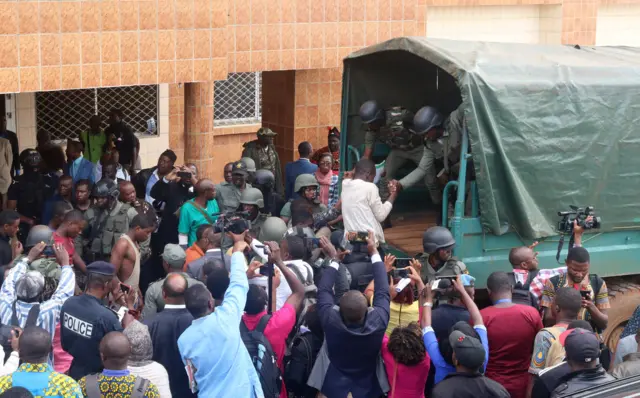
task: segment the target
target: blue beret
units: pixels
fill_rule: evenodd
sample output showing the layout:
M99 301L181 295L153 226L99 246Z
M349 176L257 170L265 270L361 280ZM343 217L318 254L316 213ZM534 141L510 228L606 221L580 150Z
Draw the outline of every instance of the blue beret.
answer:
M90 273L105 275L115 275L116 270L114 265L110 263L103 261L96 261L86 266L88 275Z

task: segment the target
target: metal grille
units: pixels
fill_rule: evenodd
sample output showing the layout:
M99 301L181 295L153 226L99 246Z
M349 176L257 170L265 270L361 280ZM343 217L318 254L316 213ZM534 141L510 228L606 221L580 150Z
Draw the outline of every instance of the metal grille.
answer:
M107 126L107 117L111 109L118 108L124 112L124 120L132 129L136 133L146 133L149 119L153 119L156 127L152 133L157 134L158 108L158 85L149 85L147 86L136 86L90 89L41 92L36 93L36 113L37 131L47 131L53 140L77 139L81 131L87 130L89 118L96 113L103 117L103 129Z
M225 81L216 81L214 89L214 119L216 125L233 125L259 123L262 116L261 111L262 77L260 72L246 72L242 73L230 73Z

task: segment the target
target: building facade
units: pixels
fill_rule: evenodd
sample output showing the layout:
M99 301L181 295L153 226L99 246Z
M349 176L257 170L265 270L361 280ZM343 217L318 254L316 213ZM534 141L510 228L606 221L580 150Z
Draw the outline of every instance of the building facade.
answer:
M21 149L35 146L37 130L46 130L56 139L74 138L94 113L104 115L112 108L123 108L127 122L139 133L144 167L153 165L162 151L169 147L177 153L180 161L196 163L203 174L220 181L224 163L239 159L243 143L255 138L255 131L263 124L279 134L275 141L283 162L294 159L297 142L307 140L317 147L325 144L327 128L339 124L343 57L356 50L398 36L421 36L456 39L550 44L615 45L640 45L640 0L53 0L0 0L0 96L0 113L6 113L9 127L18 133Z

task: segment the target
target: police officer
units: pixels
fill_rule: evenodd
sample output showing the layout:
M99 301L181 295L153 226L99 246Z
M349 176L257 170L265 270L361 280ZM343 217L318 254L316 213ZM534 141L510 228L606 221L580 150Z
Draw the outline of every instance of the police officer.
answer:
M456 243L450 231L446 227L436 226L426 230L423 235L423 248L425 253L417 258L422 265L421 272L421 276L424 281L430 282L441 277L448 277L463 274L468 274L466 265L452 256L452 250Z
M252 183L253 187L258 188L262 193L264 201L264 212L271 215L271 216L280 217L280 211L286 202L283 197L283 196L277 193L274 188L275 184L275 177L271 171L265 169L261 169L256 171L254 183Z
M459 146L462 127L462 110L459 109L451 113L447 120L434 108L430 106L425 106L418 111L414 118L412 131L418 136L424 137L424 152L417 168L411 173L400 181L400 188L407 188L424 178L427 187L433 204L441 204L442 198L438 185L434 160L443 158L444 169L438 174L442 175L449 173L452 161L459 157Z
M364 102L358 111L362 120L367 126L364 143L365 147L363 158L371 158L376 142L381 142L389 146L391 150L386 158L384 174L380 182L380 194L383 201L389 196L388 187L388 182L394 179L399 168L408 160L418 165L422 157L424 151L421 137L414 134L409 129L414 117L413 113L402 107L395 106L385 110L374 100Z
M101 261L91 263L87 267L87 285L84 294L70 298L63 304L60 317L61 323L61 345L73 358L68 375L77 380L89 374L101 372L103 368L99 350L100 341L106 334L112 331L121 331L134 319L132 314L135 310L136 292L132 289L130 294L122 295L124 306L116 312L104 306L103 301L108 297L114 286L119 281L115 277L116 270L113 264Z
M267 242L271 241L276 242L281 242L287 232L287 226L281 218L275 217L269 217L265 219L257 239L262 242Z
M100 180L93 188L92 195L95 200L95 204L85 214L85 219L87 222L87 227L83 235L85 239L85 261L90 262L100 260L108 260L111 254L111 250L120 236L128 231L130 222L138 214L137 210L128 204L123 203L118 200L119 194L119 189L115 182L111 180Z
M20 222L19 237L23 245L30 228L41 223L42 213L45 202L53 196L57 184L51 176L42 173L41 166L43 161L39 152L34 149L25 149L20 155L20 161L24 170L24 174L16 177L9 188L7 196L7 209L12 210L16 210L20 215Z
M327 207L319 201L318 197L319 183L313 174L301 174L296 178L294 186L294 192L297 193L299 198L302 198L309 202L312 207L313 214L321 213L327 210ZM291 200L285 204L281 211L281 217L285 222L289 222L292 216L291 205L294 200Z
M242 157L240 161L244 163L246 165L248 174L247 181L252 185L255 179L255 175L257 171L255 162L252 158L248 157Z
M232 184L220 184L216 185L216 198L222 213L236 212L240 204L240 197L242 192L247 188L253 187L247 181L248 173L246 164L241 161L237 161L233 163L232 170Z
M239 210L248 213L247 219L251 222L250 233L255 239L259 235L261 227L269 215L262 212L264 208L264 202L262 192L256 188L251 187L245 189L242 193L240 199L240 206Z

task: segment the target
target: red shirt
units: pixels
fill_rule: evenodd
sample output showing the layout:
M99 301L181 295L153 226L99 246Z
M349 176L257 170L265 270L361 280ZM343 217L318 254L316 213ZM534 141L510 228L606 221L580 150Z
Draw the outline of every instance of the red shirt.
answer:
M277 364L282 374L284 374L283 358L284 358L286 346L286 340L295 325L296 319L296 312L293 306L289 304L285 304L281 309L272 314L272 316L267 325L264 332L265 336L271 345L274 352L277 358ZM264 311L255 315L244 314L242 320L250 331L254 330L257 326L260 320L268 312ZM283 381L280 398L287 398L287 393Z
M68 253L70 258L70 262L73 263L73 259L71 258L75 253L74 239L67 237L63 237L54 232L53 235L54 242L57 243L61 244L65 248Z
M537 332L544 327L539 313L533 307L517 304L507 308L499 308L491 306L481 310L483 321L487 329L489 348L489 360L486 370L486 376L503 385L513 398L525 398L527 387L529 381L528 370L531 359L532 349Z

